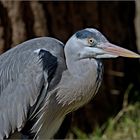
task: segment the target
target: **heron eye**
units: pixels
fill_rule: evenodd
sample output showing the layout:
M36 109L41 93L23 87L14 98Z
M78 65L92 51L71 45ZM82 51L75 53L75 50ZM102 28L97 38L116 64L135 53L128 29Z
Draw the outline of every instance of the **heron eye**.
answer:
M88 41L89 44L93 44L94 43L94 39L93 38L89 38Z

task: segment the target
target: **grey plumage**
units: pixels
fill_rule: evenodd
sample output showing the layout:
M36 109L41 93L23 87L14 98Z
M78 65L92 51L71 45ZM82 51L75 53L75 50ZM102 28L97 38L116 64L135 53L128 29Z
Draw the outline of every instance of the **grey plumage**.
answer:
M119 47L108 42L108 40L97 30L88 28L77 32L68 40L64 47L63 43L55 39L47 37L43 37L35 39L30 40L23 43L8 51L0 56L0 139L9 138L13 133L20 132L21 134L20 138L31 139L44 139L52 138L59 128L66 114L77 109L82 106L88 102L94 97L98 90L101 83L103 70L102 65L100 58L114 58L120 56L132 57L139 58L139 55L125 49Z
M24 126L28 118L29 110L34 107L34 105L40 96L42 96L40 92L41 92L42 88L46 88L44 92L47 92L48 85L47 80L49 79L49 90L50 90L56 86L56 85L59 81L63 70L66 68L64 60L63 49L63 44L59 41L55 39L44 37L36 39L29 41L28 41L19 45L15 48L8 51L0 56L0 127L0 139L5 138L3 137L8 137L10 133L14 132L17 128L19 132ZM48 63L45 57L40 55L44 55L45 54L40 54L42 50L47 54L47 52L45 49L52 53L57 60L59 62L54 62L59 64L59 73L57 72L55 79L58 79L51 82L49 78L54 79L52 78L53 75L55 64L49 65L51 61L50 55L48 58ZM40 45L43 48L38 53L34 50L36 50L40 49ZM53 71L51 73L49 76L47 72L49 69ZM46 61L46 66L42 63L45 63ZM44 100L45 96L44 94L44 98L41 100ZM48 56L48 54L45 55L47 56Z

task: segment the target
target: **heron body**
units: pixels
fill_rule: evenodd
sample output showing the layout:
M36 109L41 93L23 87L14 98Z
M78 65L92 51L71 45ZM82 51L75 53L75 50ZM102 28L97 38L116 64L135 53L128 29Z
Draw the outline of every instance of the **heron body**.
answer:
M116 46L108 42L106 38L98 31L94 29L85 29L75 33L67 42L65 45L59 41L55 39L47 37L43 37L34 39L27 41L8 51L0 56L0 139L8 138L17 131L21 133L21 138L32 139L43 139L52 138L59 128L66 114L77 109L85 104L90 101L95 94L96 94L101 83L103 66L100 60L102 58L114 58L119 56L134 57L139 58L139 55L125 49ZM115 51L118 49L120 51Z
M37 111L33 114L32 113L34 109L40 108L44 103L41 102L46 98L47 90L51 90L57 85L60 80L62 73L66 68L64 57L63 49L64 45L59 41L55 39L44 37L35 39L26 42L21 44L15 48L8 51L0 56L0 92L0 108L1 106L0 113L0 125L4 127L0 127L0 139L6 136L8 137L10 133L16 129L20 131L23 127L23 125L31 115L34 116ZM54 73L57 74L53 78ZM43 46L41 50L40 46ZM40 49L37 53L36 51ZM35 105L39 107L37 108L35 106ZM51 48L50 46L51 43ZM33 118L36 119L38 118Z

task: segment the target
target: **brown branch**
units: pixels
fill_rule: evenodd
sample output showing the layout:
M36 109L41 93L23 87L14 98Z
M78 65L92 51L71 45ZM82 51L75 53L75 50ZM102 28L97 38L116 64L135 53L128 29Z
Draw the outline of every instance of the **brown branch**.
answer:
M123 105L121 110L120 111L113 120L114 125L116 123L117 123L124 114L125 112L129 111L128 100L128 95L129 91L134 87L132 86L134 85L130 84L127 89L124 95Z
M34 27L33 25L34 31L36 36L43 36L48 35L47 26L46 28L47 23L45 22L47 22L45 18L45 16L42 5L38 2L36 1L32 1L31 3L30 1L32 11L34 16Z
M7 9L9 18L11 19L11 24L13 32L12 33L12 40L13 44L11 45L15 45L18 44L22 42L26 39L26 34L25 25L22 19L21 13L20 10L21 6L20 8L21 5L19 4L22 2L18 1L7 1L3 0L2 2L3 4Z

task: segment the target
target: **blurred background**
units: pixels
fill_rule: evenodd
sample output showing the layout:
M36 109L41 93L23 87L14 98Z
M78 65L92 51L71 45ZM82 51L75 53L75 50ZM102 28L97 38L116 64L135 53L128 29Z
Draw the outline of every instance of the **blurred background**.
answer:
M42 1L22 1L0 0L0 53L2 53L22 42L32 38L43 36L50 36L58 39L65 43L70 36L78 30L89 27L99 29L111 42L136 52L140 49L140 1L80 1ZM104 66L104 77L102 85L96 97L89 103L82 108L68 115L62 126L56 136L56 138L68 138L72 139L76 138L83 139L94 139L114 140L121 139L127 140L140 139L140 63L139 59L117 58L118 59L103 60Z

